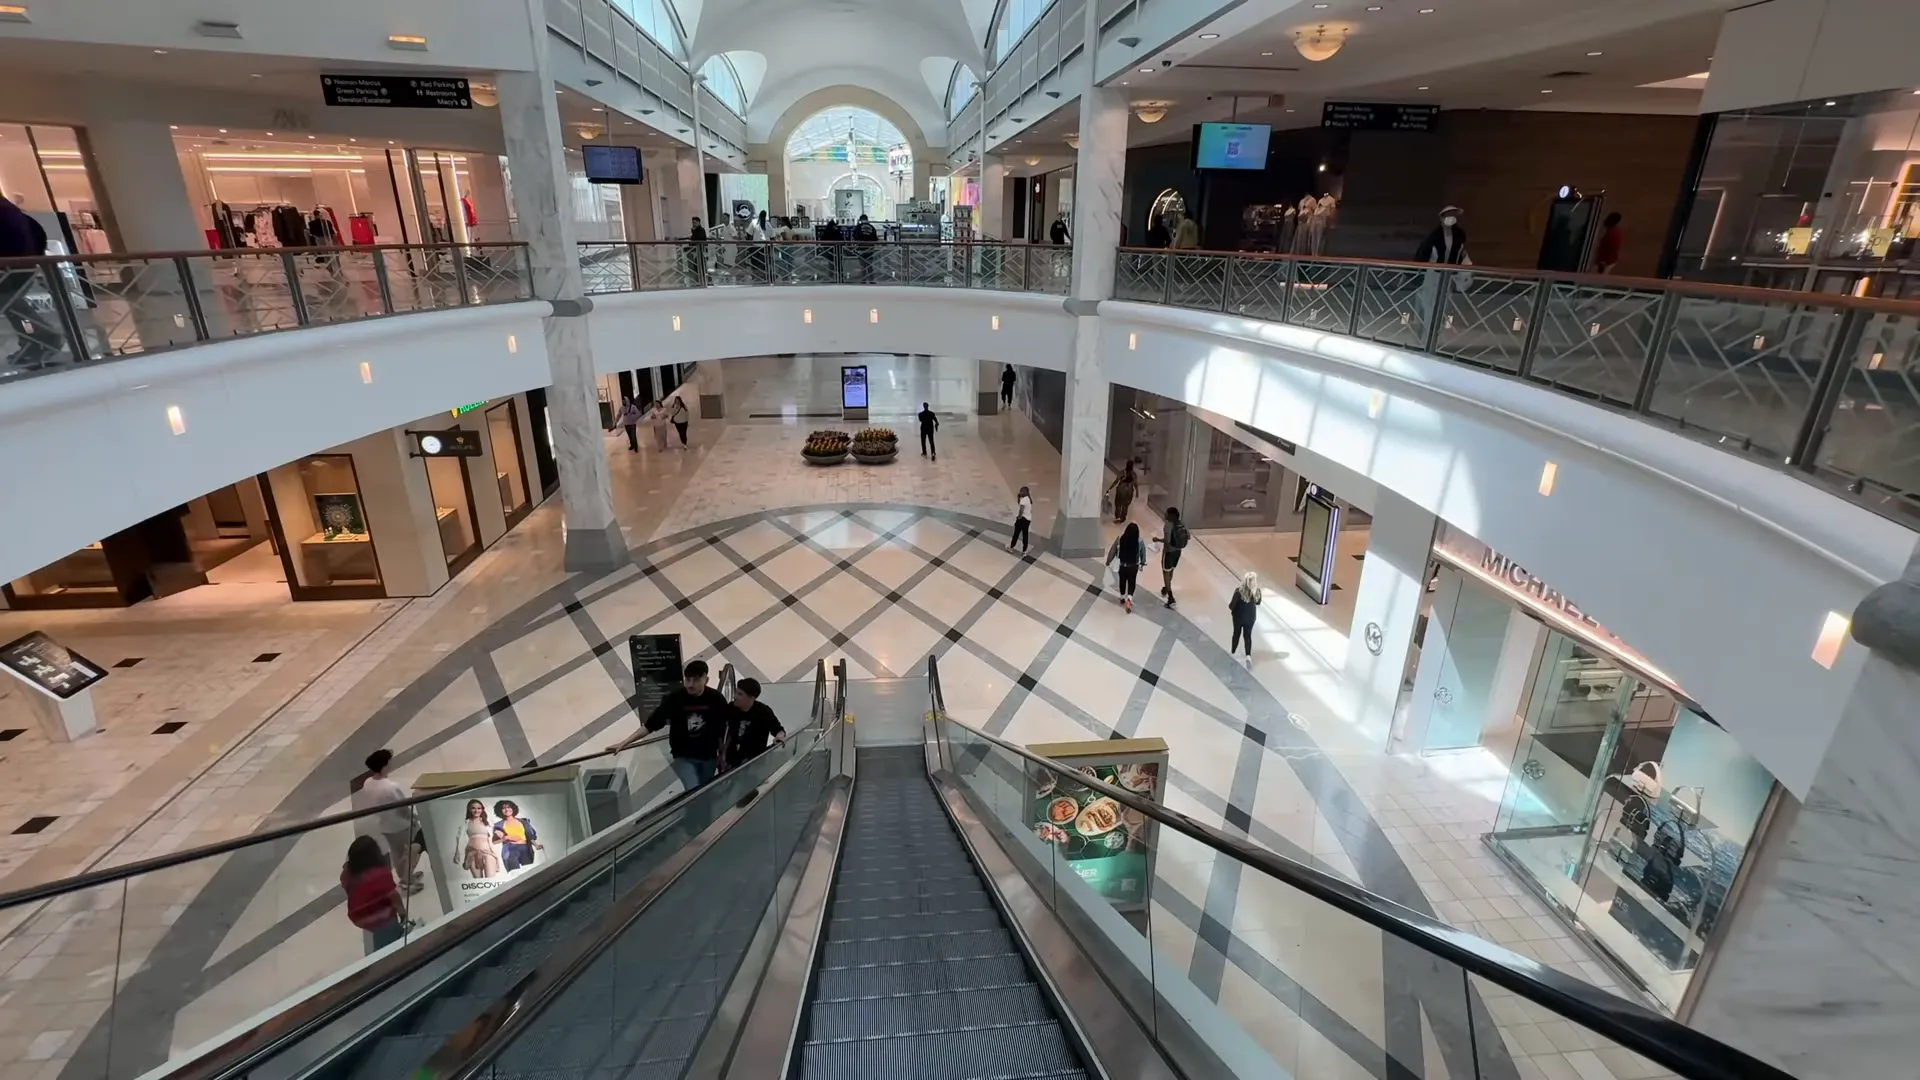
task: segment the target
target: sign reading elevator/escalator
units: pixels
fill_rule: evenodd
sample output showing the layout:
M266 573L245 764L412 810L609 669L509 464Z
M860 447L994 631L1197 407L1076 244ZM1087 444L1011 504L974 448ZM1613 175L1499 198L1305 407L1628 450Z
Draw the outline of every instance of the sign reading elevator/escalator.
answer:
M329 106L439 109L472 109L472 96L468 79L456 77L391 76L359 74L322 74L322 84L325 104Z

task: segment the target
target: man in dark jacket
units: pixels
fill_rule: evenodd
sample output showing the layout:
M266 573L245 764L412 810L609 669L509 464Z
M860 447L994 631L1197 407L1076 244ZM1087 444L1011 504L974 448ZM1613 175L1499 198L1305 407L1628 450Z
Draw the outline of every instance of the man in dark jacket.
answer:
M685 664L683 686L670 692L644 723L648 732L669 728L670 767L688 792L711 781L717 773L720 753L729 724L731 707L724 696L708 685L709 666L703 661L696 659Z
M20 347L8 360L10 364L22 367L39 367L45 356L59 352L58 337L50 334L44 318L36 318L27 301L27 295L39 279L38 271L30 269L0 270L0 310L14 330ZM4 197L0 197L0 258L27 258L46 254L47 236L41 224Z
M741 678L736 681L733 705L736 712L731 719L728 743L722 766L728 770L736 768L767 750L771 742L785 743L785 730L772 709L760 701L761 687L756 679Z
M866 214L861 214L852 230L855 250L861 269L861 281L871 283L874 279L873 265L879 235L877 230Z
M935 432L939 425L937 414L932 410L929 403L923 401L923 409L917 414L921 447L923 456L931 455L932 460L937 462L937 446L935 442Z

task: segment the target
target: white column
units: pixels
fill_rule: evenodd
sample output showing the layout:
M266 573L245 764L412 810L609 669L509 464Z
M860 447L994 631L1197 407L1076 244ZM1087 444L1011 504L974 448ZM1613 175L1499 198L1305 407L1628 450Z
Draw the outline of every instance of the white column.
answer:
M977 363L975 383L977 409L980 416L998 415L1000 409L1000 386L1004 365L997 362L982 360Z
M110 228L122 252L200 252L208 249L168 126L163 122L108 120L88 123L85 142ZM153 346L191 343L196 337L176 263L169 261L140 268L124 290L133 301L133 319L144 345ZM187 262L212 338L228 337L227 321L205 259Z
M1911 1076L1920 1053L1920 906L1920 765L1920 727L1913 722L1920 697L1920 563L1910 564L1903 580L1877 589L1856 610L1838 662L1848 663L1848 650L1871 649L1803 804L1786 797L1773 825L1746 857L1759 860L1712 960L1697 976L1689 1025L1771 1061L1803 1080Z
M1006 173L1005 166L998 158L988 156L982 172L979 205L977 209L976 235L999 240L1008 240L1008 224L1006 220L1006 201L1004 197Z
M553 303L554 311L544 324L552 382L548 392L548 407L564 502L565 568L569 571L606 572L626 563L629 557L612 504L586 317L592 306L584 293L563 154L562 132L546 52L548 36L543 10L529 2L529 28L535 39L536 70L500 74L498 82L499 105L517 215L532 259L535 296Z
M1071 557L1104 553L1101 510L1110 391L1098 354L1099 330L1098 303L1112 296L1119 231L1128 119L1126 94L1122 90L1090 87L1082 93L1080 113L1081 140L1077 156L1075 196L1076 241L1073 250L1071 294L1064 307L1076 317L1074 352L1068 372L1063 441L1060 508L1053 538L1060 554ZM1089 25L1094 17L1090 4Z
M1356 594L1343 680L1349 716L1354 729L1384 746L1390 730L1415 627L1425 595L1426 574L1436 522L1433 513L1383 488L1376 494L1366 556Z
M699 217L705 227L712 228L713 222L709 220L705 197L704 177L699 164L699 156L692 150L682 150L675 153L676 182L681 212L677 220L669 225L669 234L678 238L690 235L692 218Z

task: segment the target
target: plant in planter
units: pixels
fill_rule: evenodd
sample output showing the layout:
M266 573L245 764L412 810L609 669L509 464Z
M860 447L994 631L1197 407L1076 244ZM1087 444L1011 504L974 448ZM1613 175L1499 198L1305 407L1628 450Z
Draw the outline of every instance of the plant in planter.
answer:
M864 463L876 464L890 462L897 456L898 446L897 435L889 428L867 428L855 434L851 441L851 452L856 459Z
M845 460L852 441L847 433L834 430L813 431L808 437L802 451L804 459L813 464L833 464Z

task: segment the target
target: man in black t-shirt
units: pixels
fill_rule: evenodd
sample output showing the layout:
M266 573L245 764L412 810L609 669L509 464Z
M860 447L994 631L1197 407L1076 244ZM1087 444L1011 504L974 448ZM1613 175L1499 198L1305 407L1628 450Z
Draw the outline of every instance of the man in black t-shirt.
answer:
M729 724L729 704L724 696L708 685L709 666L697 658L685 665L683 686L670 692L644 723L648 733L669 727L670 767L688 792L711 781L717 773L720 753Z
M933 461L937 461L937 446L935 442L935 432L939 425L938 415L931 409L930 403L923 402L923 408L917 415L922 455L927 457L930 453Z
M770 742L785 743L785 731L773 710L759 701L761 686L754 678L741 678L736 681L732 705L736 711L730 719L728 744L722 766L729 770L739 766L768 749Z

